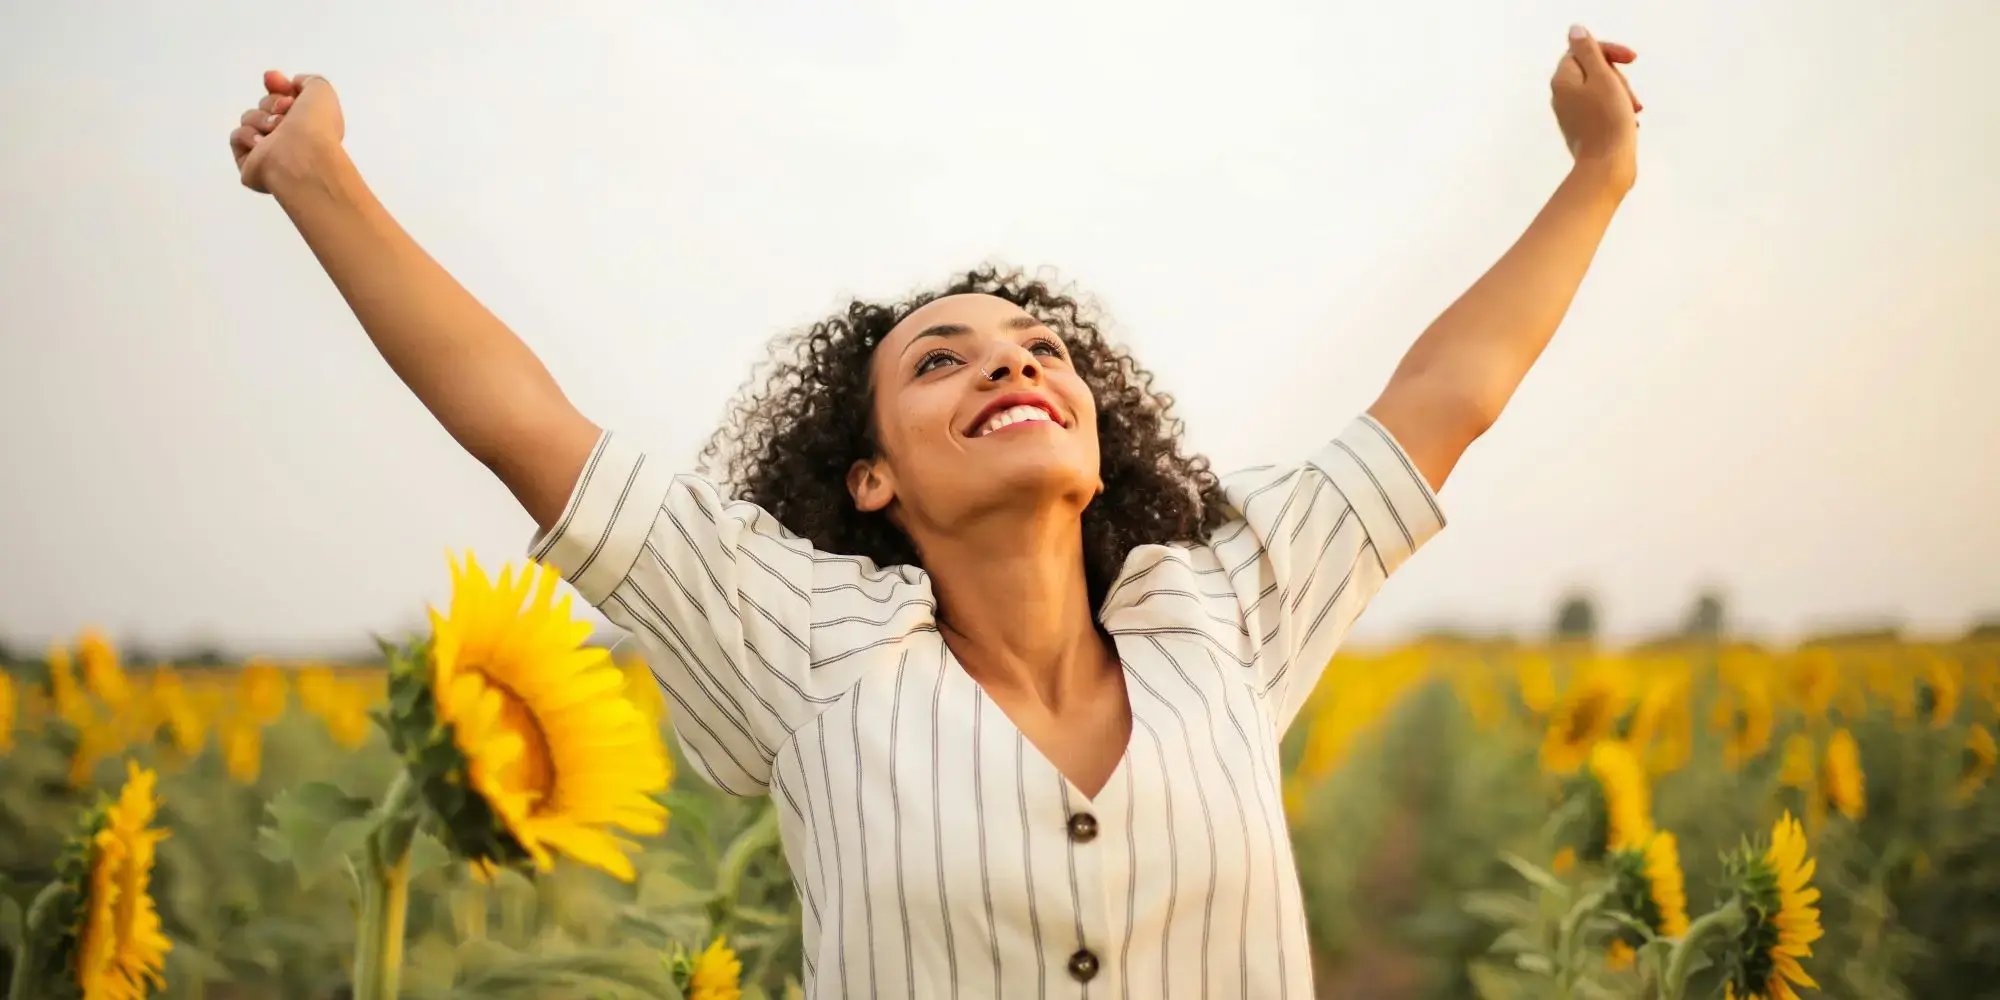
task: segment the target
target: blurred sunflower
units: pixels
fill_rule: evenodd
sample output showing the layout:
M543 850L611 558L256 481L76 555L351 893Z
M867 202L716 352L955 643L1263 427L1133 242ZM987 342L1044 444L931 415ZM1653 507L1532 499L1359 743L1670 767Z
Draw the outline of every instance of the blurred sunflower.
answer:
M740 986L741 963L722 937L718 935L701 953L690 955L680 948L670 962L676 983L680 986L687 1000L740 1000L742 993Z
M1551 659L1546 653L1530 652L1518 655L1515 659L1515 673L1518 692L1525 709L1538 716L1546 714L1557 702L1558 692Z
M1676 839L1671 832L1659 832L1648 837L1644 843L1614 852L1608 862L1613 875L1614 906L1645 925L1654 936L1672 938L1686 933L1689 927L1684 876L1679 860ZM1615 968L1630 967L1636 947L1646 942L1635 928L1624 928L1611 944L1606 960Z
M96 715L76 678L70 654L66 646L57 643L49 649L47 658L51 698L58 716L79 730L91 722Z
M1650 807L1650 793L1644 771L1630 747L1622 742L1607 740L1597 744L1590 750L1589 771L1599 791L1603 804L1602 835L1586 846L1586 856L1600 856L1604 853L1639 848L1652 836L1653 830Z
M2000 758L2000 749L1991 730L1982 725L1974 725L1969 729L1964 743L1961 770L1955 789L1955 796L1961 803L1970 800L1993 773Z
M0 753L10 753L13 747L15 722L18 711L17 697L12 675L4 670L0 670Z
M148 684L148 698L152 711L166 728L172 745L183 757L192 757L199 753L206 740L206 724L180 675L170 666L162 665L155 668Z
M248 719L261 726L276 723L285 713L287 696L285 672L269 661L253 658L245 663L238 676L237 707Z
M85 687L93 695L116 711L128 705L131 695L131 688L122 668L116 648L99 630L88 629L79 636L77 644L77 657L80 662Z
M1600 666L1582 672L1554 709L1541 747L1541 766L1551 774L1573 774L1584 762L1592 746L1607 736L1623 709L1627 696L1623 673L1606 666Z
M1788 661L1787 679L1793 704L1810 720L1818 720L1824 717L1832 706L1839 692L1840 678L1838 663L1832 651L1822 647L1808 647L1797 651Z
M1714 724L1724 737L1724 762L1730 769L1737 769L1763 751L1770 743L1773 727L1773 713L1768 687L1754 675L1738 675L1737 679L1726 685L1724 692L1714 706Z
M626 697L657 727L666 716L665 696L659 683L642 657L635 654L626 657L619 665L625 680L624 688Z
M1949 725L1956 714L1961 694L1960 666L1957 661L1935 652L1926 651L1919 654L1923 665L1917 684L1916 695L1916 710L1932 729L1942 729Z
M232 779L245 785L255 783L261 772L262 727L248 714L239 711L231 714L218 728L218 743L224 759L227 772Z
M17 982L39 982L47 996L80 996L85 1000L138 1000L163 984L164 956L171 949L149 891L156 846L168 833L149 827L156 815L155 774L128 760L126 781L116 800L103 800L84 815L78 835L67 844L57 863L57 878L32 907L23 949L15 957L25 965L16 970Z
M1831 805L1850 820L1860 819L1866 813L1866 786L1857 743L1849 731L1843 728L1836 731L1829 737L1821 770L1822 793Z
M1798 1000L1792 985L1816 988L1818 984L1805 972L1799 960L1812 955L1811 944L1823 935L1816 905L1821 893L1810 885L1815 863L1806 854L1805 835L1799 823L1788 812L1774 825L1769 846L1760 852L1747 844L1724 860L1726 876L1746 917L1743 929L1724 960L1726 997L1744 1000Z
M1651 774L1661 775L1673 772L1685 764L1691 752L1692 736L1692 719L1688 702L1690 678L1684 665L1673 663L1657 667L1652 671L1627 728L1626 740L1635 748Z
M1812 790L1816 778L1815 749L1812 738L1804 733L1794 733L1787 737L1782 750L1779 780L1782 785L1804 791Z
M428 649L400 661L391 683L391 738L412 766L412 777L442 822L447 843L468 860L509 863L526 857L542 870L553 868L552 849L630 882L636 873L625 851L634 845L612 834L614 828L646 836L663 831L667 809L651 797L665 788L671 772L658 729L624 694L625 678L603 649L584 645L592 630L589 622L572 619L570 598L554 599L560 577L552 568L534 563L518 573L509 566L493 581L470 556L464 566L452 563L453 592L448 615L431 610L433 633Z
M1900 658L1897 651L1889 648L1870 649L1863 656L1863 671L1870 695L1889 706L1893 718L1899 725L1911 722L1917 715L1917 692L1909 665Z

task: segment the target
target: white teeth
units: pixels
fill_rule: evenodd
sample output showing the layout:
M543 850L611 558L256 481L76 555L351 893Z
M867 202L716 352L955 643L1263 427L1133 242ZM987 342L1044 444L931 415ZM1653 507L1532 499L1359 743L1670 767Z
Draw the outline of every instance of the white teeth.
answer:
M988 419L975 436L983 436L1008 425L1026 420L1038 420L1046 422L1054 422L1051 416L1038 406L1023 404L1002 410Z

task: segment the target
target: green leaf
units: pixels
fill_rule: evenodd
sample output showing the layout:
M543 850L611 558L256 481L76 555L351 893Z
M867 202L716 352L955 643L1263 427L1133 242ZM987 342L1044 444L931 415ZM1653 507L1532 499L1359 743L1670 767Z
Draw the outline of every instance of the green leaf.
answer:
M411 844L409 863L409 878L414 879L429 872L443 869L453 861L451 853L436 837L425 831L417 831Z
M1568 887L1558 878L1544 869L1511 852L1501 852L1500 859L1529 882L1553 894L1566 897L1569 891Z
M1502 927L1528 927L1539 921L1540 913L1533 901L1506 892L1473 892L1465 895L1461 901L1461 908L1468 915Z
M372 803L367 799L349 795L329 782L313 782L281 792L266 806L271 822L258 832L258 850L269 859L294 865L302 888L309 887L321 877L338 869L342 858L362 845L373 822L368 816Z
M651 870L640 873L635 902L643 909L672 909L703 906L718 897L715 890L702 888L689 883L669 872L661 870Z
M24 927L22 910L17 901L10 897L0 896L0 944L4 944L11 953L19 953L24 939L23 935Z

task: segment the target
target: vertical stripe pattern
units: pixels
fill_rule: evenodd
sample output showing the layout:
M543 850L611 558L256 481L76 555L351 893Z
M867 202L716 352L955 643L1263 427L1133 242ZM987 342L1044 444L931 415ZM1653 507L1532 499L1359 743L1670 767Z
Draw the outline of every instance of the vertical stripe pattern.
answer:
M1358 615L1391 574L1444 525L1437 502L1388 431L1364 415L1302 464L1249 470L1223 480L1230 517L1208 540L1135 548L1098 614L1122 661L1133 725L1123 756L1096 795L1085 795L972 679L941 640L929 580L922 570L818 551L753 505L729 499L703 478L671 474L614 434L599 439L556 526L530 546L638 642L667 694L680 744L699 776L734 795L772 794L804 924L803 981L810 997L1312 997L1302 897L1281 805L1278 742Z

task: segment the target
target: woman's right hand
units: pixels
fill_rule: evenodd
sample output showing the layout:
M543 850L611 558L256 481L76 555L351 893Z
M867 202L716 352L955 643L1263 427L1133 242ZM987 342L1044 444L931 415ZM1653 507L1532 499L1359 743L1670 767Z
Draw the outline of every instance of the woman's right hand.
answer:
M335 89L322 77L307 75L290 77L272 69L264 74L265 95L255 107L242 113L240 126L229 134L230 145L243 185L259 193L269 193L274 170L303 169L320 150L339 146L344 137L344 121Z

